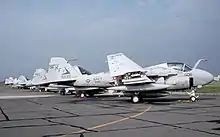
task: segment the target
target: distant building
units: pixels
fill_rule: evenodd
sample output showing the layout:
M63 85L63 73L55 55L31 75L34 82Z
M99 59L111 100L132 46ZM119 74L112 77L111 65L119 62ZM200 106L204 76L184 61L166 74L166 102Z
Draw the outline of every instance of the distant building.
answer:
M218 77L214 77L215 82L216 81L220 81L220 75L216 76Z

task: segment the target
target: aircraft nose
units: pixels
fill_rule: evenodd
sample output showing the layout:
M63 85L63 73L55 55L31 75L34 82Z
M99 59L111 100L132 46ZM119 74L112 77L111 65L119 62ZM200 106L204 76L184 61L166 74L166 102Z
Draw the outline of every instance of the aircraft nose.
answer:
M199 69L195 69L194 71L193 69L194 84L196 86L201 85L205 85L210 83L214 80L214 76L210 73L204 70Z
M209 72L203 70L202 72L203 72L202 76L205 83L205 84L209 84L210 83L214 80L214 76Z
M214 77L211 73L207 72L206 71L207 75L206 73L206 78L208 83L212 82L214 79Z

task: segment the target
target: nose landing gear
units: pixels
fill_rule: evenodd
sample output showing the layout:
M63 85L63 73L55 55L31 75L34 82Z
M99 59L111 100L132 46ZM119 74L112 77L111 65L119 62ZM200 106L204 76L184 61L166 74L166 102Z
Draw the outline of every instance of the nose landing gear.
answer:
M198 98L200 96L196 95L195 91L197 90L195 89L194 88L191 92L187 92L187 93L190 97L190 100L193 102L195 102Z

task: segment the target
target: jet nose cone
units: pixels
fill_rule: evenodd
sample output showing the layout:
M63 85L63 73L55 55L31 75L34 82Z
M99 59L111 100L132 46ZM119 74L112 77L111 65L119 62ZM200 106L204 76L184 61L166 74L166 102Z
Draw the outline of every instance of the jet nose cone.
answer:
M201 69L202 74L201 72L201 76L204 82L204 84L208 84L212 82L214 80L214 76L210 73L206 71L202 70Z
M206 71L198 69L194 69L196 70L193 70L193 76L195 81L193 82L195 82L194 85L196 86L201 85L205 85L210 83L214 80L214 76L210 73Z
M208 85L210 83L214 80L214 77L211 73L207 72L206 71L205 78L206 81Z

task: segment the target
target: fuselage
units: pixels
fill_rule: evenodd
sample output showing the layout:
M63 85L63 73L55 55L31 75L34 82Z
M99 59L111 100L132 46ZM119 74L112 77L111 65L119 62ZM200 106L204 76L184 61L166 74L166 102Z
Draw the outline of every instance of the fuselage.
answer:
M100 74L84 75L77 77L75 83L74 81L74 86L79 87L108 87L112 86L111 82L113 81L109 73L98 73Z
M193 87L200 87L204 85L206 85L212 82L214 79L213 75L209 72L201 69L193 68L193 69L189 66L183 63L163 63L165 64L161 64L151 67L147 70L151 70L154 74L158 74L158 76L152 77L156 82L157 83L163 83L169 85L170 85L168 89L169 90L180 90L189 89Z

